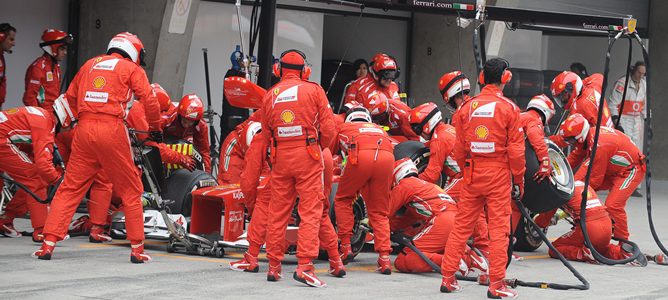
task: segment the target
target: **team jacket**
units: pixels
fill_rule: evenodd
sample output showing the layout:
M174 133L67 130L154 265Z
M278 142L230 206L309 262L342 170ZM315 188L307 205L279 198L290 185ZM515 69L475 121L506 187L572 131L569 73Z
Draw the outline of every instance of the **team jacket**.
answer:
M615 129L601 126L596 155L592 169L590 179L590 184L596 191L601 185L606 175L612 175L621 174L638 166L644 169L645 163L645 156L630 139L630 138L623 133ZM567 159L570 165L574 168L582 163L584 159L590 156L595 132L595 128L590 128L589 134L590 138L584 143L576 145L575 149L570 153Z
M99 117L103 115L111 116L121 119L125 119L129 111L128 103L136 98L144 104L147 121L151 130L160 131L160 108L156 97L153 93L144 70L132 61L124 58L117 53L109 55L101 55L87 61L78 72L68 88L66 96L70 104L77 107L78 119L84 118L88 116L92 118Z
M637 85L633 80L629 78L629 89L627 90L625 103L623 108L623 112L620 113L619 109L621 104L622 98L625 88L625 75L615 82L614 89L613 89L609 98L609 108L612 115L640 116L645 117L646 115L645 103L646 99L646 81L643 77L640 81Z
M436 185L414 177L403 178L392 190L390 197L390 208L388 216L390 217L390 227L392 232L402 231L411 236L419 232L435 217L445 210L457 210L457 205L455 201Z
M504 97L501 90L493 85L486 85L479 94L463 104L453 116L453 124L455 124L457 138L453 152L453 156L460 167L465 168L469 159L469 166L475 169L477 165L481 167L487 165L506 166L510 169L515 183L522 183L525 170L524 141L524 135L519 119L519 109L512 101Z
M292 73L286 73L278 83L270 88L264 97L261 119L262 123L262 136L268 141L273 140L275 146L279 148L288 147L307 147L307 137L312 137L319 141L322 148L330 147L335 138L336 130L331 109L324 91L318 84L299 79L297 75Z
M53 101L60 95L61 75L60 65L48 54L45 53L35 60L27 69L25 77L25 91L23 97L23 103L27 106L39 106L50 112L53 111Z
M382 127L376 124L363 122L348 122L339 125L338 139L342 150L346 152L348 159L348 163L356 164L354 161L358 150L383 150L393 152L393 146L389 137Z
M443 171L450 177L451 177L460 172L459 166L457 164L450 156L454 147L456 139L456 129L451 125L443 123L439 123L435 128L431 139L424 144L430 149L429 163L426 168L419 176L419 178L428 182L435 183ZM445 170L442 169L446 166Z
M193 127L185 128L182 125L178 114L173 114L164 124L163 130L166 136L170 136L186 140L192 143L202 156L205 166L205 171L211 171L210 158L210 149L208 125L205 120L199 120Z
M23 144L32 145L34 163L37 168L40 175L47 183L53 183L59 178L60 174L54 167L52 154L53 150L55 127L55 121L51 114L43 109L35 107L21 107L5 110L0 112L0 143L19 146ZM32 164L32 161L25 154L17 150L17 155L23 160Z
M541 117L537 112L533 110L529 110L520 114L520 124L530 143L533 148L539 162L549 159L548 150L547 146L544 139L545 138L544 129Z

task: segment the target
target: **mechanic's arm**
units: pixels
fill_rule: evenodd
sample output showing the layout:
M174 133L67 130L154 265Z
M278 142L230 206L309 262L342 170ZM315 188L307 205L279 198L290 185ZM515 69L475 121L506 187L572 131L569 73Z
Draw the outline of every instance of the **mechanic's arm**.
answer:
M467 165L465 164L466 156L466 145L465 140L464 131L461 120L459 120L461 113L456 113L452 116L453 118L452 123L456 130L456 139L455 144L453 148L452 155L451 155L459 167L463 169Z
M576 170L577 168L587 156L586 154L587 152L582 145L577 145L571 153L567 156L567 160L568 162L571 167L571 169Z
M413 221L408 218L404 216L397 215L397 212L403 207L409 203L411 198L410 191L407 189L405 184L399 184L392 189L390 195L390 201L388 217L390 220L390 226L391 232L395 232L399 230L403 229L412 225Z
M610 111L613 116L619 116L619 107L618 107L621 103L622 98L624 90L624 81L620 81L618 80L615 84L613 89L610 95L607 100L608 100L608 106Z
M560 148L562 149L568 146L567 145L562 135L556 134L548 137L554 143Z
M205 172L209 172L211 170L210 147L209 134L208 130L208 125L203 119L198 122L194 131L193 138L193 144L197 150L201 153L204 164Z
M31 126L32 132L33 153L35 164L41 177L49 184L53 184L58 180L61 175L61 173L57 171L53 163L54 128L50 124L45 117L35 115L31 115L29 121Z
M525 133L529 142L534 150L537 158L539 162L546 160L549 160L548 149L544 139L545 138L543 126L536 120L531 120L528 124L525 129Z
M151 87L145 72L141 67L137 67L133 71L130 76L132 90L137 98L144 105L146 118L149 125L150 131L162 131L161 124L160 106L156 96Z
M265 139L259 135L256 135L253 139L250 146L246 152L244 159L244 166L240 178L241 178L240 187L243 194L244 195L245 205L251 215L252 213L257 195L257 187L258 189L261 173L263 168L267 144Z
M431 141L430 148L430 155L428 164L426 168L423 172L419 174L419 178L428 182L432 183L436 183L440 177L442 172L445 161L447 155L444 143L439 140L435 139Z
M551 225L551 222L553 217L557 211L556 207L555 209L551 210L547 212L541 213L534 218L534 222L541 228L545 228Z
M25 89L23 97L23 102L25 106L38 106L39 104L37 98L41 87L44 80L45 74L40 70L38 66L31 65L28 70L26 74L25 81Z

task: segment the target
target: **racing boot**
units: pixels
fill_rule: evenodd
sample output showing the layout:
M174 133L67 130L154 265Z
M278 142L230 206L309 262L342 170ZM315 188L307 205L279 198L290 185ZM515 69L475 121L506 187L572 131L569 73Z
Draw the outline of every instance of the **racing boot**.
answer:
M514 298L518 297L518 293L514 291L509 289L506 285L505 279L499 281L491 282L488 289L487 293L487 297L491 299Z
M443 293L447 293L460 292L462 288L461 287L458 282L454 274L453 275L447 276L443 276L442 278L442 282L440 287L440 291Z
M312 287L325 287L326 283L320 280L315 274L315 269L312 263L306 264L299 264L296 270L293 274L293 278L297 281L305 284Z
M340 258L337 258L333 259L329 259L329 262L330 266L328 272L331 275L335 277L341 278L345 276L346 275L346 271L343 263L341 259Z
M3 215L4 216L0 216L0 234L6 237L15 238L17 238L22 236L22 234L15 229L13 223L13 219L7 218Z
M40 249L33 253L32 256L37 258L41 260L50 260L52 256L52 254L55 248L56 242L48 240L44 240Z
M144 252L144 245L143 241L132 241L131 244L131 254L130 259L132 263L142 263L146 262L151 261L151 256Z
M353 260L354 256L352 249L351 244L341 244L339 248L339 251L341 259L344 265L346 265Z
M32 234L32 238L33 242L38 243L40 243L44 241L43 229L41 228L35 228Z
M89 241L91 243L98 243L111 242L112 238L108 235L104 227L102 226L96 225L92 225L91 230L90 228Z
M269 269L267 273L267 281L274 282L278 281L283 278L282 277L282 267L280 262L274 262L270 261L269 264Z
M463 258L464 261L468 267L468 273L476 269L480 274L486 274L488 271L488 264L486 258L478 254L476 251L469 247L465 252Z
M244 252L243 259L238 261L230 262L230 269L238 271L257 273L259 270L258 258L253 256L248 252Z
M379 256L378 260L377 261L377 271L384 275L390 275L392 271L392 266L391 261L388 254L384 256Z
M628 265L635 266L646 267L648 264L648 260L646 256L642 253L640 253L640 254L636 259L636 260L629 262ZM628 258L632 256L633 249L631 245L622 242L621 246L624 256Z

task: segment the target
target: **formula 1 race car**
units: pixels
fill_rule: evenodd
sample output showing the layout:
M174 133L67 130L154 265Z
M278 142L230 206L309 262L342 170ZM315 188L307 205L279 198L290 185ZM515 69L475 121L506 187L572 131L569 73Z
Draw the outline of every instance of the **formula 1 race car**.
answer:
M192 155L198 167L193 172L171 165L163 164L159 151L156 147L146 146L136 138L136 131L130 131L133 142L133 148L135 152L135 157L142 170L142 181L145 191L142 197L145 205L144 218L145 236L150 239L168 240L170 236L183 237L187 231L191 213L192 201L191 192L204 187L214 186L218 183L210 174L203 171L203 163L202 156L193 148L192 144L182 140L167 140L171 148L184 154ZM119 212L114 215L111 225L111 237L116 238L125 238L126 234L125 227L125 219L123 213Z
M192 213L188 236L193 247L189 247L181 241L175 238L171 238L167 246L167 252L173 252L177 251L195 254L222 257L225 253L225 248L232 248L247 249L246 230L249 220L244 205L244 196L238 184L227 184L195 190L192 194ZM353 203L354 223L352 241L351 245L354 255L358 254L362 249L367 239L367 230L361 224L366 215L366 208L363 199L359 198ZM287 228L286 240L287 246L286 253L291 254L296 254L297 233L299 226L299 217L295 206L291 220ZM330 205L330 217L336 227L336 217L334 213L334 198L338 186L339 176L334 175L332 191L329 197ZM259 188L263 189L267 179L263 177ZM327 257L325 253L321 251L321 258Z
M539 164L534 151L527 140L525 150L526 168L525 177L525 191L522 202L529 210L531 215L551 210L561 206L571 198L574 188L574 178L573 173L563 153L559 147L548 139L546 139L548 151L553 168L551 179L538 184L532 179L532 175L538 170ZM414 161L420 172L424 170L428 164L430 154L428 149L423 143L415 141L409 141L398 144L394 149L395 159L409 157ZM541 247L542 241L532 226L527 226L528 222L523 218L519 223L514 235L516 239L513 250L520 251L533 251ZM440 181L442 187L447 180L446 175L442 173Z

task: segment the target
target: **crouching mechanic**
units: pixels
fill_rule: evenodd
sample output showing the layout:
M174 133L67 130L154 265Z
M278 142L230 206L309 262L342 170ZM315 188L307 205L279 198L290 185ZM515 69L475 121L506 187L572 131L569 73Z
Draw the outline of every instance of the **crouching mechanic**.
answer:
M345 123L340 125L338 137L342 148L347 157L347 162L343 170L334 202L337 219L338 234L341 241L340 250L345 264L353 258L351 241L354 219L352 204L357 198L357 194L364 189L365 195L364 201L366 205L370 224L374 232L374 248L379 254L377 271L387 275L391 275L391 263L389 255L392 250L390 243L390 229L388 217L389 209L389 197L394 159L393 152L393 146L387 133L378 125L371 123L371 118L367 110L361 106L349 110Z
M508 62L498 57L486 61L480 80L485 85L480 94L463 104L454 116L453 123L456 127L457 135L454 151L454 158L462 168L464 184L454 227L445 247L445 254L441 268L443 277L441 285L441 292L449 293L462 290L455 277L465 246L466 240L470 237L484 207L487 206L490 242L490 282L487 294L489 298L513 297L517 296L516 292L509 290L504 281L510 231L511 193L521 198L524 184L523 179L525 169L524 148L524 137L519 120L519 109L512 101L504 97L502 93L503 88L511 79Z
M0 172L6 172L13 180L24 185L40 198L45 200L47 192L47 185L56 183L62 175L53 165L54 133L56 125L56 121L52 114L41 108L33 107L11 108L0 113ZM38 202L23 189L19 189L7 206L4 215L0 215L0 234L11 237L18 237L22 236L13 228L13 219L23 215L29 210L33 233L34 242L40 242L43 237L42 232L47 218L48 206ZM32 156L22 151L18 146L32 145Z
M172 115L169 119L163 121L163 127L166 137L174 137L186 140L192 143L195 148L202 156L204 163L205 172L211 172L210 157L210 145L208 129L208 125L203 118L204 109L202 100L195 94L184 95L176 109L177 113Z
M134 264L150 260L150 256L144 253L144 227L141 195L143 190L140 175L140 171L134 163L129 139L124 121L127 114L127 104L133 99L129 96L132 92L146 107L147 118L152 130L151 135L156 139L161 140L159 105L152 91L145 72L141 67L145 53L143 43L133 34L125 32L113 37L108 46L107 53L88 60L77 73L67 92L67 98L72 105L76 105L78 123L72 144L72 152L67 173L53 200L44 230L45 240L40 249L33 254L40 259L50 260L57 241L62 240L78 204L89 188L94 177L103 168L121 199L125 215L127 232L131 245L130 259Z
M621 260L628 257L632 254L625 251L621 245L614 245L610 243L612 235L612 222L605 208L590 185L587 192L586 213L586 222L587 232L592 244L597 252L610 259L617 260ZM572 217L574 226L570 231L560 237L552 243L557 250L569 260L598 264L590 249L584 245L584 238L580 224L580 215L582 196L584 189L584 183L581 181L576 181L573 196L562 208ZM534 218L537 225L542 228L557 224L551 224L557 209L553 210L539 215ZM550 249L548 254L553 258L558 258L557 254ZM644 260L643 264L648 264L645 258L642 254L638 260ZM632 262L635 266L639 263Z
M590 185L595 191L608 190L610 194L606 197L605 206L614 224L613 237L629 240L629 233L625 205L631 195L644 178L646 170L645 157L630 139L630 138L620 131L609 127L601 127L596 155L590 177ZM591 160L591 152L593 147L596 128L590 126L586 119L580 114L575 114L568 117L561 126L559 134L567 143L572 144L576 147L568 156L568 161L574 170L583 160L585 161L575 174L575 180L584 180Z
M418 169L410 158L405 158L395 162L393 174L395 187L391 190L390 209L390 226L393 233L400 232L413 238L414 245L430 259L435 265L440 265L443 257L444 246L454 225L457 208L456 202L441 189L437 186L418 178ZM408 273L431 272L432 268L416 253L408 248L404 248L395 260L394 265L399 271ZM465 276L474 268L482 274L487 274L487 264L486 259L480 256L469 247L465 253L459 271Z
M269 166L266 160L268 149L267 145L261 137L252 137L259 132L260 123L250 122L244 135L248 136L252 139L245 154L245 164L241 179L241 189L244 195L245 204L251 218L248 230L248 237L249 247L242 260L230 262L230 268L237 271L254 272L259 272L258 257L261 247L266 241L269 202L271 198L271 180L263 189L258 190L260 175L269 173ZM320 248L324 248L328 254L330 263L329 274L338 277L344 277L346 272L338 251L338 237L329 216L329 201L328 196L331 191L333 172L333 162L331 152L326 147L323 151L324 170L323 174L325 195L321 223L319 232Z
M244 154L247 150L257 129L254 127L261 126L260 117L262 113L260 111L256 111L245 121L234 128L226 137L221 146L220 157L219 161L220 165L218 173L218 182L222 184L235 184L241 181L241 174L244 167ZM250 128L252 122L254 128Z
M388 127L389 129L388 133L393 136L403 136L409 140L419 140L419 138L412 130L408 121L408 115L411 110L407 105L400 101L394 100L389 100L383 93L375 92L370 95L364 105L370 112L373 122L381 126Z
M297 249L298 267L293 275L293 279L311 286L319 287L325 285L314 273L315 269L312 262L318 255L318 233L320 226L324 200L322 148L330 147L336 133L333 117L324 90L317 84L307 81L310 71L306 61L306 56L300 51L292 49L282 53L274 71L281 79L277 84L270 88L263 98L261 136L271 148L271 201L269 207L270 214L267 231L267 249L269 261L268 281L276 281L282 278L281 261L284 256L286 228L295 204L295 193L299 196L298 211L300 218Z

